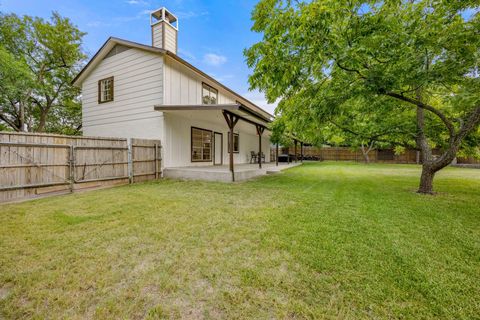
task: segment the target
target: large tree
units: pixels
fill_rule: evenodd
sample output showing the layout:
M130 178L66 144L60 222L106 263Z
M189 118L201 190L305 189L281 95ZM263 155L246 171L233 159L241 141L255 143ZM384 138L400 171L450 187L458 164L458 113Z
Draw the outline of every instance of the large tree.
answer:
M28 98L26 94L35 84L33 81L30 70L24 61L18 60L0 44L0 119L3 123L0 129L4 130L8 127L17 131L21 131L24 126L25 120L25 105Z
M54 12L49 21L36 17L25 16L21 17L14 14L0 14L0 85L2 89L0 93L0 119L14 131L47 131L63 133L77 133L80 126L80 105L78 99L79 89L71 85L71 81L78 72L86 57L81 48L83 33L67 18L62 17Z
M379 1L329 0L302 2L298 1L262 0L257 5L253 13L253 30L263 33L263 40L246 50L247 64L255 70L249 79L252 87L264 91L269 101L301 99L305 103L295 107L316 109L318 115L322 116L344 106L345 102L356 97L368 97L372 99L390 99L413 109L416 113L416 142L422 154L423 165L419 193L432 193L434 174L452 162L463 142L477 132L480 121L480 85L478 68L480 55L480 18L477 1L459 0ZM432 157L430 140L444 137L442 156ZM441 122L443 130L441 135L429 137L427 128L431 121Z

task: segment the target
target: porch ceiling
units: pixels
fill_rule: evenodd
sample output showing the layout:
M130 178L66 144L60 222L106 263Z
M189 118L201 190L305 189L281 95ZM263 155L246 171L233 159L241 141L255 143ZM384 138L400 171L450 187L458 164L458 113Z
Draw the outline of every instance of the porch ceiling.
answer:
M187 119L196 120L212 124L223 127L227 132L229 129L221 110L201 110L203 111L191 110L190 112L174 110L168 110L166 111L161 111L168 115L172 115ZM253 135L257 134L255 126L249 123L240 120L235 127L235 132L244 132ZM268 130L264 132L265 137L268 137L270 132Z
M268 124L270 121L262 118L249 110L238 104L217 104L205 105L157 105L153 107L157 111L185 116L191 115L200 120L212 121L214 119L220 119L224 124L225 122L222 113L224 110L242 117L240 119L242 124L246 123L252 127L256 124L264 127L268 129Z

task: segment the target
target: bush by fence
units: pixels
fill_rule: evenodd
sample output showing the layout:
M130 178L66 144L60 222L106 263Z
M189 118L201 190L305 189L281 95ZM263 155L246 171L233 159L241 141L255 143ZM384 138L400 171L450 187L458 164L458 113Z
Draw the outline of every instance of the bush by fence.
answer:
M76 190L88 188L96 188L120 184L124 184L154 179L158 179L160 175L160 140L132 139L129 144L127 139L118 138L84 137L44 134L20 133L0 132L0 202L19 200L54 193L72 192Z

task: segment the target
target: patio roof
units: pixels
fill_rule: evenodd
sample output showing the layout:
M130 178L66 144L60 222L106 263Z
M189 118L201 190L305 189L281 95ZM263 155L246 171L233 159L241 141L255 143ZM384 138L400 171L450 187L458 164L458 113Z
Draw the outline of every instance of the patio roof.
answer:
M256 126L261 126L268 130L268 125L271 121L271 119L265 117L251 109L247 107L240 104L190 104L186 105L155 105L154 108L157 111L165 112L172 111L211 111L217 110L222 112L226 112L234 114L242 120Z
M254 126L259 139L258 147L258 163L259 169L262 169L262 157L260 156L262 153L262 136L266 128L268 131L268 125L272 120L272 119L250 108L239 103L235 103L233 104L197 104L175 105L155 105L153 110L164 112L179 113L188 112L186 113L199 112L203 115L209 112L215 112L217 111L223 115L229 129L229 144L233 146L234 129L238 122L241 120ZM233 152L229 151L229 169L232 181L235 181L235 173Z

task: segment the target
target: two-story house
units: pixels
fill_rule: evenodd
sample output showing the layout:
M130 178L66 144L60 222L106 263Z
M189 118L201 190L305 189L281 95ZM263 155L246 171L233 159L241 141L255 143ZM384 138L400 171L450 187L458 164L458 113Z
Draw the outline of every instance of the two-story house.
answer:
M160 139L162 143L162 165L165 173L170 168L200 166L228 165L233 177L234 164L256 162L264 156L264 161L268 162L270 157L269 131L265 129L274 116L264 110L206 74L177 55L178 45L178 18L164 8L151 12L150 19L152 38L152 45L146 45L112 37L108 39L73 81L74 85L81 87L82 93L83 134L90 136L98 136Z

